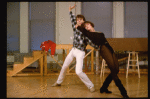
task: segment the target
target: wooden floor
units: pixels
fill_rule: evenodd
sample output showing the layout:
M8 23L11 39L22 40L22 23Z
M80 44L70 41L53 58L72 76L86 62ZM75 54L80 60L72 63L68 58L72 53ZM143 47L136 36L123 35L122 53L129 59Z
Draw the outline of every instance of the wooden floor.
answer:
M112 94L100 93L99 90L103 83L103 82L108 74L105 74L105 76L101 78L99 77L101 76L97 75L93 74L94 75L87 75L89 78L94 84L96 91L93 93L90 92L86 86L82 82L77 75L70 75L66 76L64 81L60 87L51 87L52 84L55 83L58 77L58 75L54 75L38 77L7 77L7 90L6 88L7 94L7 98L23 98L21 97L28 98L26 97L32 98L39 97L44 98L57 97L59 98L72 97L79 98L77 97L100 98L122 98L122 97L119 90L118 89L115 85L114 81L112 81L108 88L108 90L112 91ZM138 97L148 97L148 74L144 74L140 76L142 77L139 79L137 74L129 74L129 76L126 80L125 74L118 74L119 77L127 91L128 95L133 98Z

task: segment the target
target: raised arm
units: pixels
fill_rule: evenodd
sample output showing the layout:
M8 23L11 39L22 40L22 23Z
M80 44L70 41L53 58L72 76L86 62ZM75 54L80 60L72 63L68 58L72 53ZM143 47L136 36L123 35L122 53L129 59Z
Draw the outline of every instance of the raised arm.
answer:
M69 6L69 13L72 25L74 32L76 28L75 26L77 22L76 23L76 18L74 14L73 14L71 10L74 8L75 8L76 5L72 6L73 7Z
M75 15L72 14L72 11L69 12L72 25L73 29L75 28L76 23L76 19Z

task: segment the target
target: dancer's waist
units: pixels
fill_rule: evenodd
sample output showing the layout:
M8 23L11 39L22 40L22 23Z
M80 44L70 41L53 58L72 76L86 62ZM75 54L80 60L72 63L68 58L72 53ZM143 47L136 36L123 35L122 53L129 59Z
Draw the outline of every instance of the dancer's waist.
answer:
M83 51L85 51L85 48L83 47L78 47L74 46L71 48L77 49Z

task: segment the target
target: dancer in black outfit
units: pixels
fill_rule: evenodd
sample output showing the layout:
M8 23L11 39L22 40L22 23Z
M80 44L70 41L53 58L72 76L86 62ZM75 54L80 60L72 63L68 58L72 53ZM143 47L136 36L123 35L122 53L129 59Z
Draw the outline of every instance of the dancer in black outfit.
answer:
M111 72L107 77L104 82L101 88L100 89L100 93L106 92L107 93L112 93L110 90L109 92L107 88L113 79L116 85L119 89L121 93L121 95L125 98L129 98L127 94L127 93L126 89L125 89L117 75L119 71L119 67L118 60L115 55L114 52L114 51L111 46L110 46L103 33L97 32L95 32L94 28L94 24L91 22L87 21L83 23L82 26L78 27L79 30L83 32L82 33L92 41L92 42L100 47L100 55L102 55L102 57L106 62L107 63L109 68L111 71Z

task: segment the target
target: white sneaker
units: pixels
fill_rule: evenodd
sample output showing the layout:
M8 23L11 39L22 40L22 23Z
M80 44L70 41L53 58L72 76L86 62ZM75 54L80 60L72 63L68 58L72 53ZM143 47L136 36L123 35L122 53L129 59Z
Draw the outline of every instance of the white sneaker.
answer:
M95 88L93 86L90 90L90 92L94 92L95 90Z
M52 87L61 86L61 84L57 84L56 81L52 86Z

